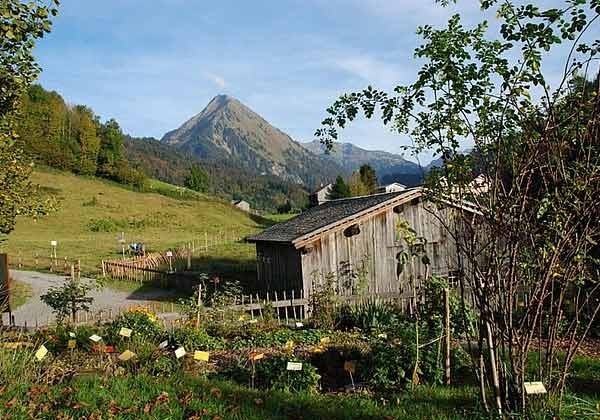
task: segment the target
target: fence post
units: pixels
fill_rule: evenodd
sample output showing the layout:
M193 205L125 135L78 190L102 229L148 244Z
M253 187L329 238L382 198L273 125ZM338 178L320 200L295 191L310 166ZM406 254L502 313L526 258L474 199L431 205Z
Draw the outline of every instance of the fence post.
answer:
M450 351L450 316L449 293L449 289L445 287L444 292L444 306L445 310L444 313L445 345L445 384L449 385L451 381Z

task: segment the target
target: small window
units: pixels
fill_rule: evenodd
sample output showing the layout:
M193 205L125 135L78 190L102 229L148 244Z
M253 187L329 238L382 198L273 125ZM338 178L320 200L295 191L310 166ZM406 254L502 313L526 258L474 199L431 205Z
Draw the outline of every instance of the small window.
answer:
M351 226L350 226L344 230L344 236L348 238L359 234L360 233L360 229L358 225L359 224L355 224Z
M454 271L450 271L447 277L447 280L449 288L453 289L458 288L460 283L460 279L462 274L460 270L456 270Z

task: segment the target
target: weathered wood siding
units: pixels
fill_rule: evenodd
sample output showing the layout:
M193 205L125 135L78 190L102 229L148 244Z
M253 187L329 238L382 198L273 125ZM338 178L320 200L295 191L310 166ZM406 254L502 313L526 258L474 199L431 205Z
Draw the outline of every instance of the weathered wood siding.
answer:
M260 292L290 291L293 290L299 291L303 289L302 278L302 272L300 256L300 251L296 249L290 244L285 244L265 242L260 242L256 244L257 252L257 279L256 290Z
M426 276L426 267L419 259L412 259L400 270L396 256L407 246L398 234L396 227L399 220L405 219L419 236L427 240L426 251L431 262L429 267L430 273L446 275L456 267L456 248L451 237L438 218L443 218L445 224L452 224L453 209L449 208L439 209L420 200L402 205L399 213L395 213L393 206L374 216L359 221L360 233L350 237L346 237L343 230L332 231L322 235L307 248L309 252L301 254L302 274L305 294L310 291L313 281L320 282L330 273L334 275L339 286L349 283L348 268L356 275L362 272L366 283L366 289L369 293L392 292L408 293L411 279L419 284L420 279ZM352 288L340 287L347 294L352 293ZM356 276L353 283L356 287Z

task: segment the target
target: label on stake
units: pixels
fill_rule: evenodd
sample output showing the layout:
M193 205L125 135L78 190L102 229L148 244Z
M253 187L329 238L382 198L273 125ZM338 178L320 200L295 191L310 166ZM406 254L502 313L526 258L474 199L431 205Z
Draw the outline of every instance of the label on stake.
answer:
M135 353L129 350L125 350L123 353L118 356L118 359L122 361L128 361L135 357L136 355Z
M286 370L291 371L301 371L302 369L302 365L304 365L300 362L287 362L287 365Z
M94 334L88 338L90 339L90 340L96 343L100 342L102 339L101 337L95 334Z
M67 347L72 350L76 348L76 340L70 339L72 340L68 340Z
M209 352L203 351L195 351L194 354L194 359L200 361L208 362L209 360Z
M48 352L47 348L43 345L36 351L35 356L38 361L40 361L44 359L48 353Z
M182 346L175 350L175 352L174 352L177 359L179 359L184 356L185 356L186 352L184 347Z
M543 383L541 382L524 382L523 384L525 389L525 393L528 395L543 394L547 393L547 391Z
M119 332L119 335L130 338L133 331L133 330L128 328L122 327Z

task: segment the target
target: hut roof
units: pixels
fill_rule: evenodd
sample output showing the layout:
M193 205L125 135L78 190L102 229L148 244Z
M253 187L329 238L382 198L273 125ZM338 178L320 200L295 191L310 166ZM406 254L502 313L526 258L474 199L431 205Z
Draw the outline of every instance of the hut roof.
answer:
M355 218L359 218L376 208L384 207L395 202L400 198L421 196L422 189L419 187L396 192L349 198L328 201L318 206L309 209L288 221L276 224L257 234L246 238L250 242L292 242L314 232L319 231L327 227Z

